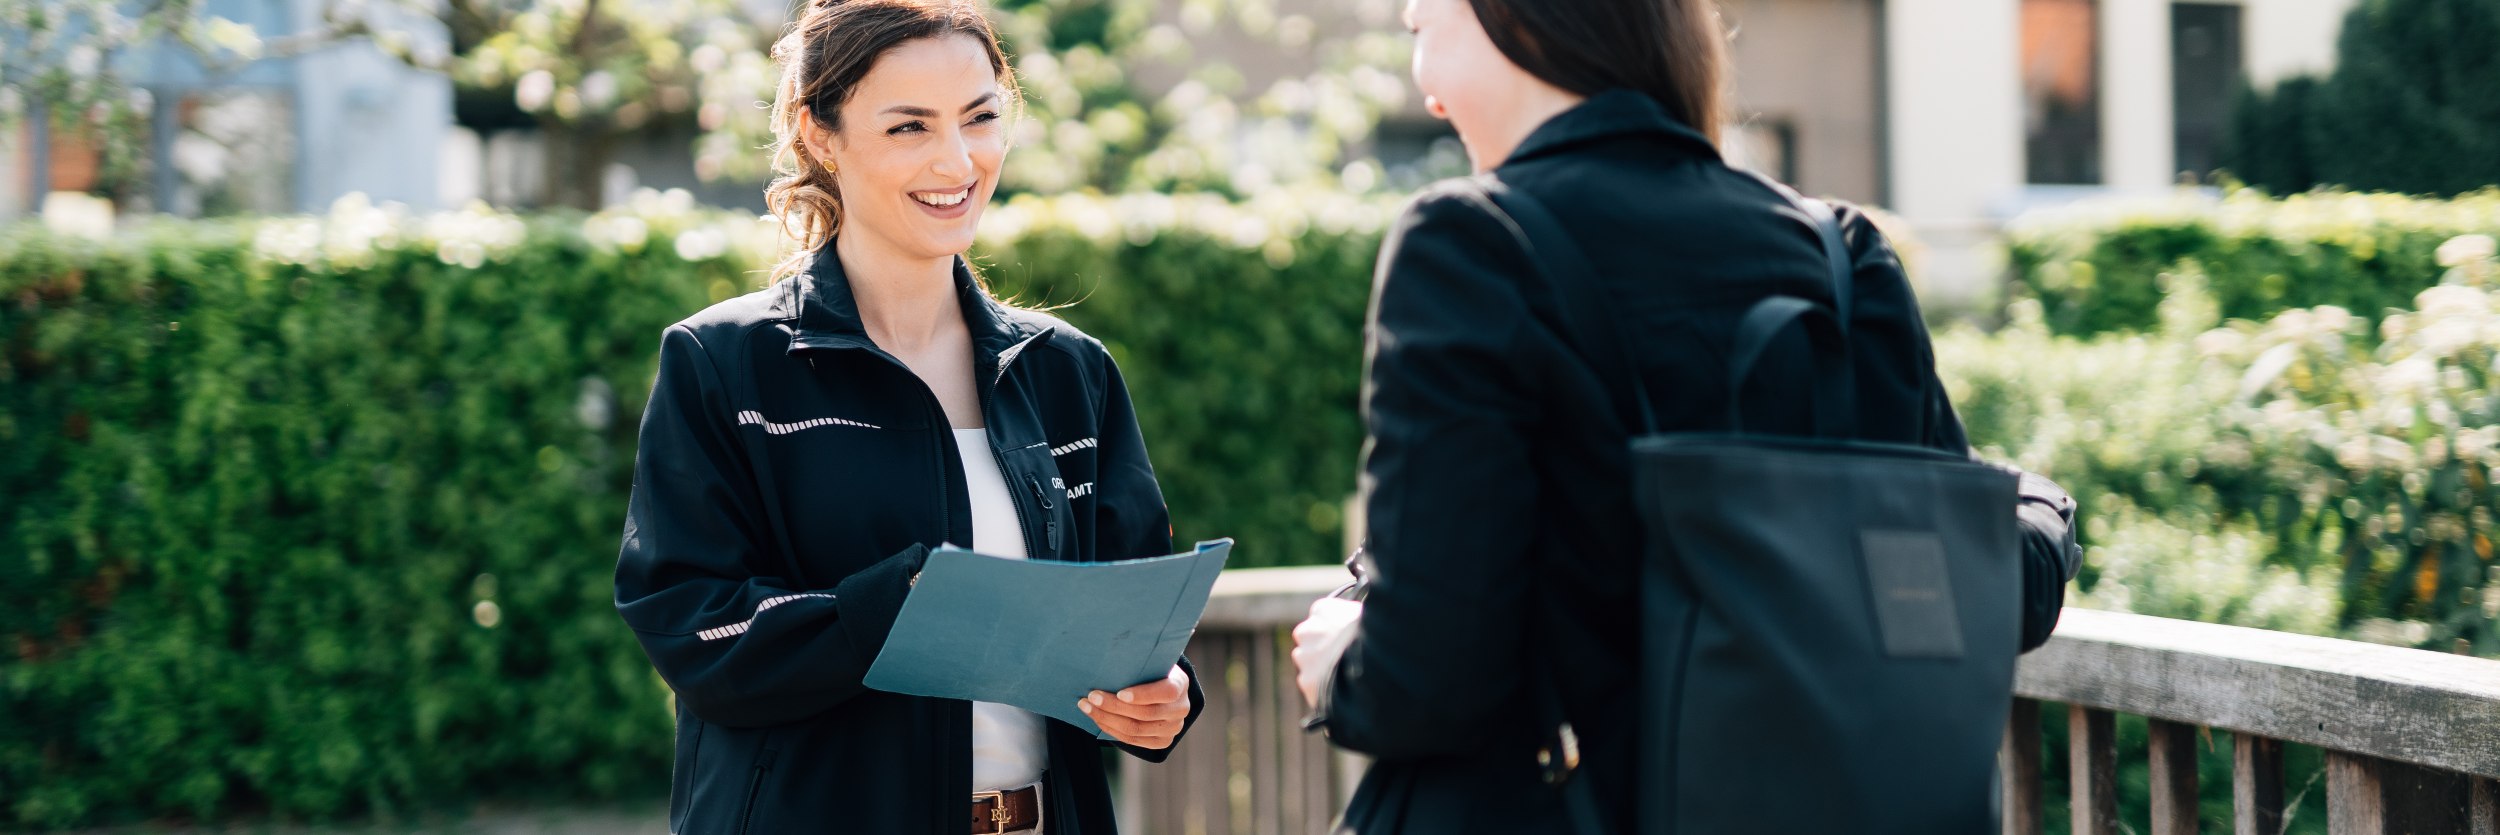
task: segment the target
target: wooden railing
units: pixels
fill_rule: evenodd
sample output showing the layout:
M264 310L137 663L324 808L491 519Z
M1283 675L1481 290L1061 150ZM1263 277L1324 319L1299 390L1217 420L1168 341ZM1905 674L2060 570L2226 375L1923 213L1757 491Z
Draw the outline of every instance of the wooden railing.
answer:
M2500 665L2499 661L2286 633L2069 608L2049 645L2023 658L2016 677L2017 700L2001 762L2007 784L2006 832L2039 833L2042 806L2040 712L2043 702L2063 703L2068 714L2071 807L2076 835L2116 833L2114 714L2134 714L2149 718L2152 834L2197 832L2195 748L2200 727L2233 732L2234 833L2279 833L2286 813L2282 748L2286 741L2325 748L2326 820L2333 835L2395 835L2399 833L2500 835Z
M2500 666L2496 661L2331 639L2091 610L2068 609L2051 643L2020 661L2010 731L2000 761L2005 778L2005 831L2010 835L2040 833L2043 809L2041 710L2055 702L2068 713L2072 830L2079 835L2117 834L2115 715L2124 713L2150 720L2151 835L2197 832L2196 748L2203 728L2232 732L2234 835L2277 835L2286 817L2282 746L2287 742L2324 748L2327 819L2332 835L2500 835ZM1122 831L1150 835L1315 835L1326 832L1363 766L1299 727L1305 711L1293 680L1288 631L1313 601L1346 581L1342 568L1232 570L1222 577L1189 650L1209 702L1192 734L1166 765L1147 766L1123 757Z

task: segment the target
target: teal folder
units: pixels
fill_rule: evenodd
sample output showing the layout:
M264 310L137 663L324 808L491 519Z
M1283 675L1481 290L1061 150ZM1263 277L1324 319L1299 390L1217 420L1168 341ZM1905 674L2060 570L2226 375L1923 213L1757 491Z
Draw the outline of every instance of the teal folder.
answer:
M1200 543L1193 552L1138 560L1090 563L999 558L948 546L931 553L863 683L873 690L1008 704L1068 723L1101 737L1101 731L1076 705L1093 690L1112 691L1165 678L1193 633L1234 542L1226 539Z

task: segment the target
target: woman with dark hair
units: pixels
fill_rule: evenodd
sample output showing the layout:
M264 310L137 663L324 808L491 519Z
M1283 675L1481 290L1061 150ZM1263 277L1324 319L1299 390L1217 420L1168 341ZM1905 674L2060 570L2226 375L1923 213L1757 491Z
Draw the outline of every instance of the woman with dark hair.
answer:
M775 179L765 196L797 246L765 290L717 304L667 329L643 424L615 585L617 608L676 697L677 743L668 826L675 835L845 833L1109 835L1115 827L1100 743L1090 732L1013 706L875 692L862 684L931 548L946 542L1008 557L1098 562L1169 554L1169 521L1120 373L1102 344L1058 319L998 302L962 260L1001 170L1017 98L1014 76L981 9L965 0L816 0L772 51L783 71L773 111ZM1164 759L1205 701L1185 661L1160 680L1088 695L1081 709L1126 752L1152 762Z
M1720 157L1724 34L1710 0L1409 0L1407 20L1416 37L1413 73L1432 113L1454 124L1479 176L1430 188L1409 206L1385 242L1376 279L1365 392L1365 601L1322 600L1295 633L1303 690L1316 708L1311 722L1339 745L1375 758L1343 820L1346 830L1370 834L1630 832L1653 810L1635 808L1653 787L1636 785L1643 627L1638 563L1644 550L1630 458L1637 390L1603 373L1569 327L1554 285L1567 280L1595 288L1620 330L1659 432L1728 431L1730 354L1740 317L1774 294L1830 305L1837 259L1855 303L1847 307L1859 439L1969 454L1962 429L1936 378L1928 334L1895 254L1862 212L1840 208L1844 259L1831 258L1816 227L1773 185L1730 167ZM2021 647L2044 642L2078 561L2070 532L2072 503L2043 479L2025 478L2019 508L2021 551ZM1766 353L1741 399L1750 429L1780 435L1811 434L1802 382L1815 373L1815 352L1793 339ZM1589 262L1586 273L1545 279L1508 217L1485 199L1492 186L1542 203ZM1699 785L1753 792L1794 753L1761 749L1758 763L1697 763ZM1952 786L1982 811L1944 827L1868 814L1866 832L1949 832L1985 815L1986 764ZM1595 821L1572 822L1556 771L1593 789ZM1556 747L1542 689L1552 691L1576 737ZM1776 785L1776 796L1814 804L1833 787L1809 783ZM1695 716L1690 721L1767 722L1764 716Z

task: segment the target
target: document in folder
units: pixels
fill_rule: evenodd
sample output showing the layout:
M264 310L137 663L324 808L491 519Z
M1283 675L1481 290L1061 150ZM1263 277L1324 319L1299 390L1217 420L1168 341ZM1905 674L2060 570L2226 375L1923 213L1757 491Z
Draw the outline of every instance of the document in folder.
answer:
M1112 691L1165 678L1194 631L1233 542L1225 539L1200 543L1193 552L1139 560L1093 563L1028 560L988 556L949 546L931 553L863 683L870 688L904 694L1003 703L1057 719L1103 737L1101 730L1075 705L1092 690Z

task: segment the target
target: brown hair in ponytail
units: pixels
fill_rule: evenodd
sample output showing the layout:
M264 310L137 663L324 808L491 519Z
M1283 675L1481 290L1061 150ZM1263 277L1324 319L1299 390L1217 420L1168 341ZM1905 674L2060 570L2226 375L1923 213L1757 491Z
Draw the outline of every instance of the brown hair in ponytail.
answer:
M1723 125L1726 70L1724 27L1713 0L1469 0L1484 30L1503 55L1535 77L1583 97L1614 88L1628 88L1651 96L1671 115L1716 143Z
M806 115L827 130L839 130L839 110L883 54L910 41L956 35L968 36L981 43L990 61L1010 112L1021 99L1014 75L992 26L976 4L967 0L814 0L770 52L782 72L769 118L775 137L772 160L775 179L764 189L768 208L799 247L773 268L775 280L804 269L812 255L834 236L842 220L841 199L834 175L808 152L802 139Z

